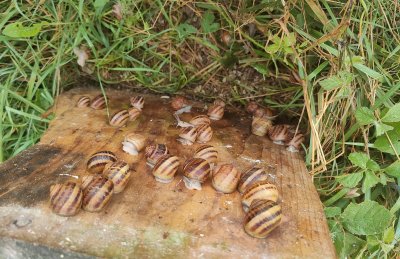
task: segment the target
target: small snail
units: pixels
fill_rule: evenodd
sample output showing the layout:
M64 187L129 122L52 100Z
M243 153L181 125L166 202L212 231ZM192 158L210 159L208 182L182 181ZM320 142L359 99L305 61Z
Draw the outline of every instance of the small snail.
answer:
M215 147L214 147L210 145L202 145L195 150L194 158L201 158L207 160L207 161L211 166L215 163L217 162L218 154L218 152Z
M141 113L141 110L134 107L133 107L129 109L128 110L129 116L129 120L132 121L136 120L137 116L138 118Z
M254 114L255 112L259 107L257 103L253 101L252 101L248 103L246 107L246 111L250 113L250 114Z
M267 200L255 199L251 204L249 210L246 215L244 221L244 229L247 234L256 238L264 238L280 224L282 219L282 215L281 206L277 203L273 201Z
M286 144L288 146L287 149L288 151L293 152L298 152L300 150L301 146L301 145L304 141L304 135L300 133L298 133L294 135Z
M90 157L90 158L87 163L87 168L89 172L94 173L99 173L103 172L104 168L108 163L112 163L116 161L118 159L117 158L113 152L109 151L100 151L95 153Z
M144 100L143 96L135 96L130 98L130 102L132 106L133 107L138 108L136 109L142 110L144 105Z
M111 198L113 193L114 185L112 181L102 176L98 175L87 175L82 177L82 183L83 195L82 208L87 211L91 212L95 212L99 211L107 205Z
M90 106L92 108L98 110L104 109L106 105L106 101L104 96L101 94L97 96L93 99L93 100Z
M238 191L241 193L245 192L247 188L256 183L257 182L264 181L268 179L268 175L267 174L262 168L254 167L253 167L243 173L240 179L238 186Z
M189 122L191 125L196 126L202 125L205 124L210 125L211 123L211 122L208 116L204 115L200 115L193 117Z
M224 113L224 106L218 105L213 105L208 109L208 113L207 114L211 120L219 120L223 117Z
M117 112L111 117L110 124L110 125L116 127L120 127L125 126L129 118L129 114L127 110L121 110Z
M197 133L196 142L201 143L205 143L210 141L213 135L213 132L211 126L207 124L204 124L197 127Z
M113 188L114 193L119 193L123 191L128 183L131 173L129 166L126 162L122 161L118 161L113 163L106 166L103 173L103 176L112 181L114 185L114 190Z
M278 191L275 185L270 183L267 181L261 181L255 183L246 189L246 190L243 194L242 199L242 203L244 211L247 211L252 201L256 199L260 199L271 200L276 202L278 199Z
M147 159L147 164L153 167L154 165L161 156L168 154L169 151L168 150L167 146L164 144L153 144L146 147L145 152L145 156Z
M251 130L254 135L261 136L265 136L270 128L271 128L272 124L271 120L268 119L264 117L254 117L252 121L252 128Z
M172 108L176 111L175 114L181 114L185 112L190 112L191 110L191 106L189 102L185 97L181 96L174 96L176 97L172 98L171 103Z
M177 140L184 145L191 145L195 142L197 135L197 129L194 127L185 127L187 128L182 128L182 130L180 132L179 137Z
M208 177L210 173L211 169L209 164L206 159L198 158L192 158L188 160L184 163L183 169L183 173L184 177L183 178L185 185L188 189L193 189L200 190L202 189L201 185Z
M123 147L121 148L127 153L133 155L138 155L139 151L143 149L145 145L146 141L146 138L142 135L134 133L129 133L129 134L125 136L124 140L122 143Z
M267 119L272 120L275 118L274 113L271 109L267 108L260 108L262 107L258 108L254 111L253 116L256 117L260 118L263 117Z
M223 165L218 165L214 170L213 174L212 175L212 185L217 191L225 193L230 193L234 192L236 188L240 178L240 172L231 164L221 164Z
M82 191L78 184L73 182L67 182L67 183L51 185L50 190L50 206L53 212L59 215L64 216L72 216L78 213L80 209L82 202L82 198L83 196Z
M180 164L179 159L177 156L173 156L168 154L159 158L153 168L152 173L157 181L163 183L170 183L174 178L175 174L177 171Z
M229 32L227 31L222 31L221 36L220 34L221 38L221 42L222 42L227 46L231 45L232 41L232 38Z
M268 134L269 138L273 141L273 143L280 145L284 145L285 141L287 141L289 134L289 133L287 125L277 125L273 126L269 129Z
M212 103L215 105L216 105L220 106L225 107L226 103L225 105L225 102L219 99L217 99Z
M77 107L88 107L90 104L90 98L87 96L82 96L82 98L81 96L77 102Z

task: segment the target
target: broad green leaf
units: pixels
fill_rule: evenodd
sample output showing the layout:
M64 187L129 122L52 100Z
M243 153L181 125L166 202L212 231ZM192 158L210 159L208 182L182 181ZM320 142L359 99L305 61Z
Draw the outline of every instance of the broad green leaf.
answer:
M359 167L363 169L366 169L367 167L367 163L370 159L366 153L356 152L354 152L350 154L348 158L352 163L354 165Z
M280 47L281 46L275 43L272 44L268 45L265 49L266 52L270 54L273 54L279 51Z
M366 167L372 171L376 171L375 172L380 170L380 166L375 161L371 159L369 159L366 165Z
M384 80L384 76L374 70L362 64L356 63L357 64L353 64L353 68L354 67L368 76L372 78L381 82L385 81Z
M269 76L270 72L267 66L265 65L258 64L254 64L252 65L251 65L256 71L265 76Z
M400 147L399 134L392 130L383 135L380 136L376 138L376 140L374 143L374 147L381 151L386 153L393 154L394 156L395 153L388 139L389 136L389 138L394 147L394 148L399 155L400 151Z
M397 103L397 104L390 108L383 118L382 117L382 121L387 122L399 122L400 120L400 103Z
M383 134L388 131L393 129L393 127L389 125L375 121L374 123L376 131L376 136L379 136Z
M365 177L363 183L362 190L365 194L367 190L375 186L380 181L379 177L376 176L374 172L368 171L365 172Z
M338 176L336 177L337 181L345 187L349 188L353 188L362 180L363 176L363 172L360 172L356 173L350 173L352 174Z
M341 208L339 207L327 207L325 208L324 209L324 210L326 217L333 217L337 216L341 214Z
M355 115L356 118L358 123L361 125L367 125L375 122L376 119L374 115L373 111L366 107L361 107L356 110Z
M290 33L289 34L289 35L284 37L283 42L286 47L291 47L296 44L296 37L294 33L292 32Z
M204 13L204 14L201 21L201 26L204 33L211 33L216 31L219 30L220 26L218 23L214 23L215 18L213 13L212 11L208 11Z
M331 90L349 85L354 78L354 76L353 74L346 71L341 71L336 75L332 76L326 79L319 82L322 88L328 91Z
M400 176L400 160L398 160L396 161L384 169L385 173L392 177L399 178Z
M394 240L395 232L393 226L391 226L387 229L386 229L383 235L383 241L388 244L392 242Z
M22 38L33 37L37 35L41 30L42 26L47 24L46 22L38 23L33 25L29 27L25 27L21 22L16 22L7 25L2 32L4 34L3 35L14 38Z
M342 214L342 222L344 227L350 232L357 235L373 235L382 233L385 229L389 227L393 215L383 206L374 201L367 200L359 204L352 203L348 205Z
M328 224L334 244L339 258L344 258L348 257L352 255L356 252L367 243L363 240L343 230L340 224L336 221L332 220L328 220Z
M193 34L197 32L197 29L193 26L189 24L185 23L181 24L177 27L177 29L178 35L180 39L183 39L187 37L188 35Z

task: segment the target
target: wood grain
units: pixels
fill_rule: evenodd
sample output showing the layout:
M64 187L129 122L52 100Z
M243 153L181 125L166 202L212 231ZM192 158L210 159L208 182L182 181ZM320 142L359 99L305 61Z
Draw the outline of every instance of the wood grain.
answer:
M72 90L61 95L53 110L56 116L40 143L8 161L0 165L0 235L57 248L76 251L103 257L209 257L213 258L223 256L253 258L267 257L274 258L334 258L335 254L320 201L300 155L286 151L284 147L273 144L267 139L250 134L250 116L227 111L221 121L213 122L214 136L210 144L217 147L221 162L232 162L242 171L255 164L260 164L269 170L271 181L278 185L285 222L266 239L261 240L250 237L242 229L243 212L240 203L240 193L226 194L216 193L209 181L204 184L202 191L186 190L180 172L171 184L162 184L155 181L145 163L143 152L136 157L123 153L121 143L125 135L131 131L147 135L149 142L166 143L172 154L178 155L183 163L185 159L190 158L198 144L189 147L180 145L176 140L179 130L176 126L168 100L156 96L145 95L145 108L139 119L122 128L109 127L106 110L94 110L90 108L78 108L74 105L81 95L96 96L100 91L86 88ZM51 184L81 177L85 172L86 161L93 152L108 149L130 164L136 170L124 192L113 196L109 205L99 213L80 212L77 216L68 218L51 213L48 202L49 188ZM122 90L108 90L110 113L129 107L129 98L133 93ZM194 115L205 113L204 104L196 104L192 114L183 114L182 119L187 121Z

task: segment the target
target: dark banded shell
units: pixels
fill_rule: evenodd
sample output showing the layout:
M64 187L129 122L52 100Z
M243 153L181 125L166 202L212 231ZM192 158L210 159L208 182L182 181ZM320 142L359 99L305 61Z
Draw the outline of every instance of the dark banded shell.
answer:
M268 179L268 176L264 169L256 167L253 167L243 173L240 179L238 186L238 191L241 193L245 192L247 188L256 183L257 182L264 181Z
M191 145L195 142L197 135L197 129L194 127L185 127L187 128L182 128L182 130L180 132L178 140L180 142L184 145Z
M300 150L301 146L301 145L304 141L304 135L300 133L297 133L288 141L286 145L288 146L287 150L291 152L298 152Z
M211 171L210 165L207 161L207 160L200 158L192 158L188 160L184 163L183 169L183 173L186 187L190 189L194 189L201 190L201 183L204 183L207 179Z
M204 124L197 127L197 135L196 142L201 143L205 143L210 141L213 135L213 132L211 126L207 124Z
M242 200L242 202L243 208L246 212L250 206L251 202L256 199L258 199L271 200L275 202L278 200L278 196L279 194L277 189L275 185L267 181L261 181L255 183L246 189L247 190L243 193Z
M283 145L286 140L287 142L289 135L289 133L287 125L277 125L273 126L269 129L268 134L269 138L276 144Z
M240 178L240 172L231 164L224 164L217 166L214 171L212 177L212 185L217 191L225 193L231 193L235 191Z
M136 120L139 116L141 114L141 110L134 107L132 109L131 107L128 111L129 115L129 120L132 121Z
M140 110L143 108L144 104L144 97L142 96L135 96L130 98L130 102L132 106Z
M251 129L253 134L259 136L265 136L270 128L272 127L272 121L263 117L254 117L252 123L252 129Z
M206 124L210 125L211 123L211 122L208 116L204 115L199 115L197 116L196 116L189 121L189 123L195 126L197 126L201 125Z
M147 159L148 164L153 165L155 164L160 157L169 153L167 146L164 144L153 144L146 147L145 152L145 156Z
M173 156L168 154L159 158L154 166L152 173L155 177L156 180L163 183L168 183L172 181L178 169L180 164L179 159L177 156Z
M89 175L87 176L83 176L82 181L83 195L82 208L87 211L92 212L96 212L101 210L107 205L111 198L113 193L114 185L112 181L102 176L98 175L94 176L95 175Z
M207 114L211 120L219 120L223 117L224 113L224 106L218 105L213 105L208 109L208 113Z
M50 190L50 206L53 212L59 215L64 216L72 216L78 213L81 207L83 194L81 189L77 183L71 182L67 182L67 183L51 185Z
M90 106L92 108L97 110L104 109L106 106L106 102L105 97L101 94L97 96L93 99L93 100Z
M250 114L254 114L254 113L258 108L259 107L257 103L253 101L252 101L248 103L246 107L246 111L250 113Z
M129 133L129 134L125 136L123 143L122 141L123 147L123 151L124 151L132 155L137 155L139 151L143 149L146 143L146 139L143 135L135 133Z
M77 102L77 107L88 107L90 104L90 98L87 96L82 96L82 98L81 96Z
M110 125L116 127L120 127L125 126L129 118L129 114L127 110L121 110L117 112L111 117L110 124Z
M201 158L206 160L211 164L213 164L217 162L218 154L218 152L216 148L210 145L202 145L195 150L194 158Z
M119 193L123 191L128 183L131 175L130 167L129 166L126 162L122 161L118 161L111 164L107 165L105 169L104 170L103 176L112 181L114 185L114 193Z
M87 170L91 173L102 173L104 169L104 168L108 163L112 163L116 161L118 159L117 158L113 152L109 151L101 151L94 153L90 158L87 163Z
M263 238L267 237L270 232L280 225L282 219L282 215L281 206L277 203L273 201L267 200L254 200L251 204L248 212L245 217L244 222L244 229L247 234L256 238Z

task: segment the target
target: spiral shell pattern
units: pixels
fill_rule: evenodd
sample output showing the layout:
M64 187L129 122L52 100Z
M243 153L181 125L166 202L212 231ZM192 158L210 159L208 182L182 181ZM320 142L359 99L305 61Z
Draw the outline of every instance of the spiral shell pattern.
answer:
M116 127L120 127L125 126L129 118L129 114L127 110L123 110L116 112L112 117L111 116L110 125Z
M240 178L240 172L231 164L223 164L216 167L212 176L212 185L217 191L225 193L230 193L234 192L236 188Z
M210 145L202 145L195 150L194 158L201 158L206 160L211 164L213 164L217 162L218 156L218 152L216 148Z
M113 192L115 193L119 193L123 191L128 183L131 175L130 167L129 166L126 162L122 161L116 161L105 168L103 175L105 177L113 182L114 186Z
M248 188L252 185L258 182L264 181L268 179L268 176L264 169L256 167L253 167L243 173L239 181L238 187L238 191L241 193L245 192L247 188Z
M183 167L183 171L184 179L185 184L188 189L194 189L201 190L201 183L205 182L209 175L211 171L210 165L207 161L207 160L200 158L192 158L188 160L187 160Z
M90 106L92 108L98 110L104 109L106 106L106 102L105 97L101 94L97 96L93 99L93 100Z
M211 126L207 124L204 124L197 127L197 134L196 141L199 143L205 143L210 141L213 135L213 132Z
M251 202L256 199L260 199L271 200L275 202L278 200L278 191L275 185L270 183L267 181L259 181L261 182L257 182L246 189L247 190L243 193L242 200L242 202L243 208L246 212L250 206Z
M94 153L90 158L87 163L87 167L88 171L95 174L96 173L102 173L104 169L105 166L109 163L116 162L117 158L113 152L109 151L101 151Z
M144 105L144 97L142 96L135 96L130 98L130 102L132 106L140 110L142 110Z
M87 211L92 212L96 212L102 209L107 205L111 198L113 193L114 185L112 181L102 176L98 175L95 176L91 175L83 176L82 181L83 195L82 208Z
M276 144L283 145L287 140L289 136L289 133L287 125L276 125L274 126L273 126L269 129L268 134L269 138Z
M180 164L179 159L177 156L173 156L168 154L159 158L153 168L152 173L155 177L156 180L163 183L168 183L172 181L178 169Z
M59 215L64 216L72 216L78 213L81 207L83 194L81 189L77 183L72 182L68 182L63 184L55 184L50 187L50 206L53 212Z
M252 129L251 129L253 134L259 136L265 136L272 125L272 123L270 120L263 117L254 117L252 123Z
M77 107L88 107L90 104L90 98L87 96L82 96L82 98L81 96L77 102Z
M123 151L132 155L138 155L138 152L142 150L144 147L146 143L146 138L142 135L134 133L130 133L126 135L123 142L122 143L123 147Z
M195 142L197 135L197 129L194 127L185 127L187 128L182 128L182 130L180 132L178 140L180 142L184 145L191 145Z
M217 99L212 103L215 105L216 105L220 106L225 107L226 103L225 105L225 102L219 99Z
M141 110L134 107L132 109L131 107L128 111L129 115L129 120L132 121L136 120L139 116L141 114Z
M224 113L224 106L218 105L213 105L208 109L208 113L207 114L211 120L219 120L223 117Z
M194 126L197 126L205 124L210 125L211 123L211 121L208 116L204 115L199 115L194 117L188 122Z
M169 153L167 146L164 144L153 144L146 147L145 152L145 156L149 165L154 165L160 157Z

